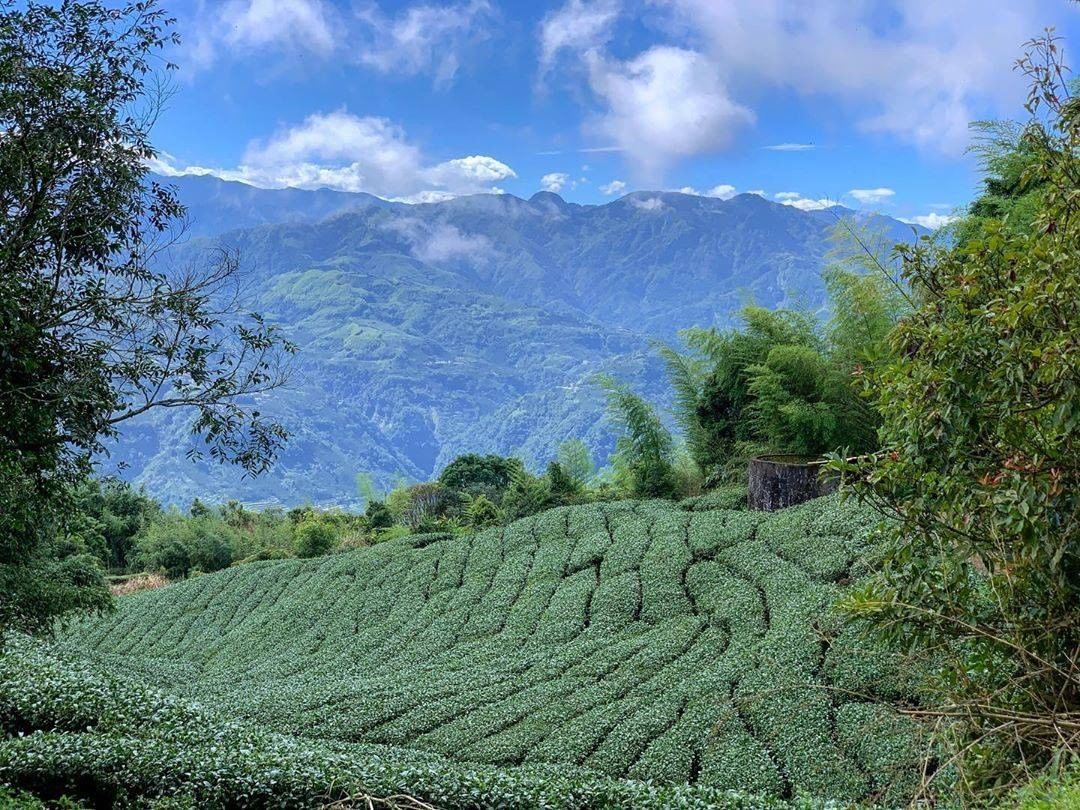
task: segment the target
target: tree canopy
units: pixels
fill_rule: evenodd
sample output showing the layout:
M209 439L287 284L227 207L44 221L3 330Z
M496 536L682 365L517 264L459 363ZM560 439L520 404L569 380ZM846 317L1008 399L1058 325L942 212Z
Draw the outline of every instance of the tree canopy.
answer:
M259 411L258 396L283 383L287 372L283 360L294 348L258 316L243 313L238 256L219 250L193 266L171 267L166 249L183 231L184 208L172 190L147 178L147 162L156 156L149 135L165 94L163 48L176 40L172 20L151 0L118 5L94 0L66 0L58 5L0 3L0 219L0 502L0 624L41 630L69 610L108 604L92 559L72 548L60 558L56 544L65 515L63 504L125 422L155 408L194 408L193 433L205 440L191 450L257 475L271 464L286 437L285 429Z

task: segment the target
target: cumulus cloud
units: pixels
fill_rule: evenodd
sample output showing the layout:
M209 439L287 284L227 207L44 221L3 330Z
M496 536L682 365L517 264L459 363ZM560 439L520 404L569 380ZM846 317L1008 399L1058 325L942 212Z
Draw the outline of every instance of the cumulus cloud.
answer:
M731 143L738 129L753 122L754 116L750 110L732 101L724 84L705 58L695 51L658 45L627 61L616 60L595 54L587 56L590 87L604 105L606 111L590 125L592 130L610 139L625 151L645 179L656 181L676 159L718 151Z
M583 52L597 49L606 43L611 34L620 10L619 0L570 0L562 8L548 14L540 24L539 38L541 75L550 70L562 51Z
M932 212L928 214L916 216L909 218L899 218L904 222L910 224L916 224L931 230L935 230L957 221L957 216Z
M800 209L804 211L811 211L828 209L837 205L837 202L826 198L814 199L810 198L806 198L797 192L780 192L775 195L775 199L782 204Z
M626 181L618 180L614 180L609 183L600 186L599 189L602 194L609 196L622 193L627 187Z
M851 102L858 111L857 124L863 130L886 133L927 150L958 154L969 144L968 121L1011 110L1023 78L1014 74L1009 56L1016 51L1018 38L1038 32L1057 13L1057 4L1048 0L994 4L990 15L984 0L918 0L889 4L890 24L881 26L881 4L846 0L817 0L813 3L784 0L658 0L673 16L673 24L690 33L727 76L787 88L806 95L825 95Z
M542 190L554 193L558 193L571 183L571 178L569 174L560 172L546 174L542 177L540 183Z
M440 186L451 186L462 184L474 187L478 190L497 190L489 187L498 182L517 177L516 173L507 165L489 156L475 155L449 160L425 170L421 174L428 182Z
M705 192L704 196L722 199L725 200L730 199L736 195L736 188L728 184L719 184Z
M235 180L262 187L331 188L346 191L364 191L386 198L414 202L429 202L465 194L499 191L497 183L517 176L511 167L490 156L474 155L431 164L426 161L420 149L409 142L402 128L383 118L356 116L344 111L312 115L299 124L280 130L268 139L250 142L239 166L229 169L214 169L196 166L168 166L168 173L191 174L210 174L226 180Z
M360 46L356 50L358 62L384 73L402 73L410 75L433 73L437 85L445 85L452 81L459 68L462 51L487 35L494 13L489 0L472 0L449 5L418 5L405 9L395 17L390 17L373 3L359 9L356 16L360 24Z
M861 204L880 204L888 200L896 194L893 189L883 187L868 189L852 189L847 194Z
M755 114L731 88L773 88L811 98L837 100L859 130L885 134L927 151L959 156L970 143L968 121L1010 114L1024 79L1016 74L1007 55L1016 52L1018 32L1034 33L1058 13L1056 0L998 3L989 15L984 0L915 0L889 4L885 25L881 2L840 0L723 0L649 0L650 15L632 14L638 5L607 0L567 0L561 9L547 16L540 28L540 75L550 72L560 54L573 54L577 59L561 61L586 78L598 115L587 118L586 131L600 131L625 150L633 165L651 179L679 159L726 148L739 128L753 124ZM656 46L627 57L609 46L621 21L658 30L672 45ZM765 147L778 152L808 151L814 144L790 142Z

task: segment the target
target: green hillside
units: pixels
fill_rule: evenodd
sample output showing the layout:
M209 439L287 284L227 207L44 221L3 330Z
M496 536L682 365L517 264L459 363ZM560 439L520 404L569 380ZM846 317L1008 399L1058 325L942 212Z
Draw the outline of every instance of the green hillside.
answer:
M725 200L674 193L638 193L598 206L571 205L550 193L523 200L510 195L481 195L425 205L408 205L324 191L266 190L204 176L176 179L200 237L177 246L167 257L167 265L201 264L217 245L236 251L242 260L247 305L278 326L301 348L287 391L259 398L259 409L289 428L290 442L274 467L258 477L187 458L193 414L179 410L153 413L129 425L111 449L108 469L144 486L154 496L186 507L194 498L363 507L353 480L363 470L389 489L398 478L426 481L462 452L517 454L533 469L542 469L567 437L585 440L602 466L608 461L616 440L604 415L604 396L593 382L599 373L615 375L663 406L669 399L661 362L651 354L650 340L671 341L681 327L730 325L744 302L818 309L826 303L821 271L827 266L839 217L851 217L892 240L911 241L911 227L885 217L868 217L843 209L807 213L751 194Z
M773 515L709 508L709 502L627 502L556 509L473 537L417 536L319 559L257 562L123 599L116 615L78 625L63 640L68 652L87 653L107 669L132 675L258 728L340 751L342 745L387 745L461 762L504 768L548 764L578 766L597 775L767 795L902 802L915 787L917 745L908 725L873 700L911 693L897 672L853 636L836 632L828 609L871 551L866 538L874 516L829 498Z

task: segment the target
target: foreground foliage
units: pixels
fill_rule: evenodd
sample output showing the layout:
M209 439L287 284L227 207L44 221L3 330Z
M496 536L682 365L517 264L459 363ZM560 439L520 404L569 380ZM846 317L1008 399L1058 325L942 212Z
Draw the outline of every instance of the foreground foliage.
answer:
M189 404L197 412L194 428L209 455L255 474L267 468L285 440L285 429L240 398L273 388L284 379L279 359L293 348L258 317L240 317L235 297L236 257L225 253L169 273L154 269L153 258L180 231L184 210L173 192L147 180L147 162L156 156L148 135L161 101L159 77L151 67L173 41L172 21L151 1L119 3L68 0L60 4L0 2L0 332L0 625L40 632L56 617L109 604L100 569L81 547L60 541L72 491L122 423L147 412Z
M896 358L870 379L883 417L882 451L865 463L836 465L859 476L857 492L890 516L889 550L883 575L850 599L848 606L901 649L933 654L939 664L933 713L953 737L963 785L973 791L994 793L1046 767L1059 768L1080 752L1080 371L1080 211L1076 190L1080 181L1080 102L1062 85L1058 46L1049 33L1019 65L1034 79L1028 107L1034 118L1024 129L1016 161L999 161L990 167L1022 163L1026 200L1016 221L998 220L976 205L962 243L901 248L905 274L923 303L892 335Z
M792 802L697 785L660 786L633 780L611 779L583 769L564 766L501 768L458 764L430 754L385 746L334 743L275 733L224 716L104 670L42 642L23 637L11 641L0 663L0 723L6 735L0 742L0 781L25 787L47 800L65 796L94 804L162 808L233 807L316 808L336 801L335 807L416 808L418 799L441 808L467 808L471 810L551 808L718 808L730 810L822 810L836 806L807 798ZM43 807L32 795L0 792L0 801L16 807Z
M289 750L345 750L358 743L409 747L421 763L432 755L499 768L583 767L604 777L782 797L806 795L843 801L877 798L889 805L905 801L918 786L920 745L914 725L880 704L883 699L915 697L916 684L889 659L839 627L829 610L847 579L863 574L873 514L823 499L773 516L730 509L706 495L680 506L665 502L624 502L560 508L472 536L418 535L313 560L263 561L125 598L116 616L85 621L65 637L69 649L90 654L106 668L138 675L270 733L290 735ZM45 735L10 743L9 768L92 769L104 778L126 761L139 761L136 743L93 743L80 735ZM673 798L698 793L604 782L594 790L658 791ZM421 790L427 776L395 782L394 791ZM543 790L559 796L562 778L543 776ZM518 779L485 766L481 780ZM527 788L514 788L516 806L531 806ZM204 734L189 756L201 756L209 739ZM156 754L159 763L177 753L170 747Z

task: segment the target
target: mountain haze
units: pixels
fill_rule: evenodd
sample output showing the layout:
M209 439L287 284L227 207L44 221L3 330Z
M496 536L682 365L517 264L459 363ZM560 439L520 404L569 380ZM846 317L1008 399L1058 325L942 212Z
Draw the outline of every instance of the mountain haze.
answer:
M259 407L282 418L294 436L278 467L258 480L242 480L236 472L187 461L189 414L159 413L126 431L106 466L120 462L128 475L164 499L184 504L197 494L251 501L356 503L355 473L369 470L384 487L398 478L426 479L457 454L471 450L521 454L531 465L545 463L562 440L577 436L592 445L602 463L614 445L593 378L604 371L628 380L655 401L662 401L661 369L649 345L691 325L725 325L748 299L766 306L822 307L824 296L820 273L830 249L830 235L846 209L806 212L747 194L724 200L675 193L637 192L601 206L579 206L545 191L525 200L508 194L470 196L437 203L410 205L344 192L261 189L208 177L171 178L189 209L191 238L170 259L193 260L218 243L240 250L253 307L284 328L301 349L291 387L266 396ZM911 226L874 216L868 224L896 241L912 238Z

